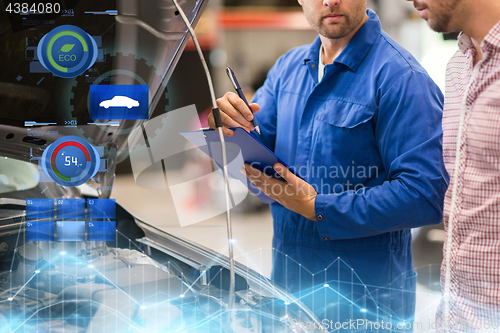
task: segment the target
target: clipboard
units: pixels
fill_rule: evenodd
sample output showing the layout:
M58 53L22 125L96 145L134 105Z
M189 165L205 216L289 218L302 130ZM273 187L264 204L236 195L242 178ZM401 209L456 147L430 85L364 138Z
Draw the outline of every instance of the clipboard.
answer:
M253 193L266 204L276 202L267 196L244 175L240 171L243 167L243 163L247 163L266 174L278 179L283 179L274 171L273 166L276 163L280 163L289 169L288 165L270 150L261 142L242 128L231 128L234 132L234 136L225 136L228 165L228 173L235 178L239 179ZM179 133L210 157L220 168L222 165L222 154L219 134L216 130L210 129L188 132L181 132Z

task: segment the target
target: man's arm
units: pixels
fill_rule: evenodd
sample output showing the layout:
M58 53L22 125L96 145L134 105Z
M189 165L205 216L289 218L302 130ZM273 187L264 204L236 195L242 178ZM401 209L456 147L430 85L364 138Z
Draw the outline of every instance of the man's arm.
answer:
M379 110L376 121L375 138L389 179L382 184L356 192L348 191L337 194L319 194L315 201L315 217L322 215L323 219L317 222L321 236L333 239L344 239L371 236L385 232L441 223L444 197L448 184L449 178L444 166L442 152L442 94L432 80L424 73L413 71L403 76L381 95L379 105Z
M442 107L442 95L436 85L425 73L411 72L399 78L387 91L381 93L375 131L375 138L389 179L380 185L355 191L351 190L340 193L324 194L316 194L313 187L289 172L282 173L288 184L274 179L270 179L246 165L246 173L252 181L271 197L287 208L317 222L321 237L331 239L345 239L367 237L387 232L440 223L442 219L443 202L449 179L444 166L442 154L442 131L441 127Z

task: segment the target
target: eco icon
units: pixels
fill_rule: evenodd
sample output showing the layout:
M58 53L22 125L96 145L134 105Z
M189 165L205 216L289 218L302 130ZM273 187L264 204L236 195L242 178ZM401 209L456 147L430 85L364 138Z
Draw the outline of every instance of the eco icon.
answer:
M66 53L72 50L75 45L76 44L64 44L61 48L58 53L62 52Z
M95 40L83 30L75 26L69 25L64 25L53 29L40 40L37 50L39 60L44 67L57 76L65 78L72 78L80 75L89 69L95 62L97 58L98 49Z

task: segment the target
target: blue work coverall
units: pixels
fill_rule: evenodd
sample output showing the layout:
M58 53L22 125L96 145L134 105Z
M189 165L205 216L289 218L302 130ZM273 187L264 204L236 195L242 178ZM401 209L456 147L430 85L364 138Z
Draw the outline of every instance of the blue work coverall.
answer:
M399 45L381 29L380 21L374 11L368 10L369 19L359 30L333 64L326 65L322 81L318 83L318 64L321 41L318 37L312 44L293 49L279 59L269 72L264 85L257 91L253 101L259 104L262 110L254 115L262 132L260 140L275 153L318 192L315 203L316 223L276 203L270 204L274 223L272 280L295 294L323 320L326 328L354 331L375 331L377 326L352 326L352 320L360 319L380 323L390 321L393 329L401 322L412 320L415 309L416 274L413 268L411 249L411 228L441 223L443 202L449 179L443 163L441 122L443 97L441 91L411 54Z

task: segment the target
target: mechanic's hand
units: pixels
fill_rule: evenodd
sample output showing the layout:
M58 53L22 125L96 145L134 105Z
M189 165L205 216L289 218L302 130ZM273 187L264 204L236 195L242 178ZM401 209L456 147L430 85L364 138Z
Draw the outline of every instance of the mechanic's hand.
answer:
M250 121L254 118L252 113L258 112L260 109L259 105L255 103L251 103L250 105L252 112L248 108L243 100L235 93L231 92L227 92L222 98L217 99L218 108L220 109L221 117L223 125L223 134L229 136L235 135L233 131L228 128L233 127L243 127L248 133L255 128ZM215 124L213 112L208 117L209 127L215 129Z
M272 177L253 167L249 164L244 164L245 169L242 169L242 173L246 174L250 181L269 197L289 209L313 221L316 221L315 210L315 201L317 193L314 187L295 175L280 163L274 164L273 169L287 182Z

